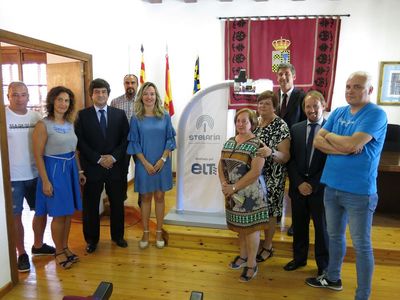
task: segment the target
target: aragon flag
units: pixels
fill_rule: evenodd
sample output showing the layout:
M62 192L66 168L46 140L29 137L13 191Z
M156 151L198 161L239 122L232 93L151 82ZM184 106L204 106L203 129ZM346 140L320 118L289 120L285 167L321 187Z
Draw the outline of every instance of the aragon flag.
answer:
M172 96L170 80L169 64L169 60L168 53L166 55L166 62L165 81L165 89L164 108L170 113L168 114L172 117L174 114L174 108L172 100Z
M140 84L142 84L146 82L145 66L144 59L144 48L142 43L141 47L141 51L142 55L141 60L140 79Z

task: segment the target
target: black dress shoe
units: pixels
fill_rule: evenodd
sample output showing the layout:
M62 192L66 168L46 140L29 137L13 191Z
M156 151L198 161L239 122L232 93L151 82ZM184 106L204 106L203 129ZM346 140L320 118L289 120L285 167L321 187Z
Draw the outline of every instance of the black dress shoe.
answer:
M292 225L288 228L287 233L288 236L293 236L293 225Z
M97 244L88 243L86 247L86 249L87 253L91 253L95 252L96 248L97 248Z
M297 262L294 260L292 260L283 267L285 271L293 271L299 268L300 267L306 266L307 262Z
M126 248L128 245L127 241L125 239L121 238L122 239L114 240L112 241L118 246L124 248Z

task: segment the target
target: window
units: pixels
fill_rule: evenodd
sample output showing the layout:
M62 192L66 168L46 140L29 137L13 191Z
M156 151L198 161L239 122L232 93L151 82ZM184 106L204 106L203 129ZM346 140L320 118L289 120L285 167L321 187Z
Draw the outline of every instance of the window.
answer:
M22 81L28 86L29 96L28 108L38 111L43 114L47 92L46 54L44 53L28 49L15 47L1 47L2 61L3 91L3 95L7 95L9 83L13 81ZM5 97L5 105L9 104L7 97Z

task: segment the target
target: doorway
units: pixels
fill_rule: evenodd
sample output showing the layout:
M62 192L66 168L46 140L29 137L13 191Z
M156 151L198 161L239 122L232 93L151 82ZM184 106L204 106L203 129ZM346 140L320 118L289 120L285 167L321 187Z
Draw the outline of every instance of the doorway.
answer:
M76 96L78 109L88 106L90 102L90 98L87 92L88 87L93 76L92 65L92 55L54 44L0 29L0 44L20 49L26 49L30 52L35 52L44 54L46 58L46 85L50 88L57 85L64 85L72 89ZM3 180L2 184L4 188L5 210L10 258L10 265L12 286L18 282L18 273L16 265L15 246L15 242L13 236L13 220L10 178L7 136L7 132L5 124L5 95L2 88L0 88L0 151ZM0 47L0 64L3 70L2 55L2 47ZM0 86L3 87L3 79L2 72L0 72Z

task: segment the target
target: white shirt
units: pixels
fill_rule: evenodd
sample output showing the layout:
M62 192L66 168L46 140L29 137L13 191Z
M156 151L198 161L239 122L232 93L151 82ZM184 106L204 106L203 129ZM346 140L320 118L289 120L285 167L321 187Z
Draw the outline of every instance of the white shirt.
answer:
M10 173L11 181L24 181L33 179L38 177L38 173L33 155L32 136L33 130L37 122L42 119L41 115L37 112L28 110L27 114L21 115L16 113L7 107L6 110L6 120L8 144L9 153Z
M107 123L107 108L108 106L106 105L102 108L100 108L94 105L94 107L96 112L97 118L98 116L98 120L100 123L100 119L101 115L100 110L104 110L104 114L106 121L106 125Z
M318 131L322 128L322 124L324 119L322 116L318 121L313 124L319 124L315 126L314 138L317 135ZM308 139L311 129L312 128L308 125L313 123L311 122L307 119L307 126L306 141L307 144ZM310 164L314 153L314 147L313 145L310 156L310 160L309 162Z
M287 95L286 106L288 106L290 96L294 89L294 86L292 86L292 87L289 91L285 93L280 89L280 100L281 98L280 104L280 108L282 107L283 99L283 95L285 94Z

